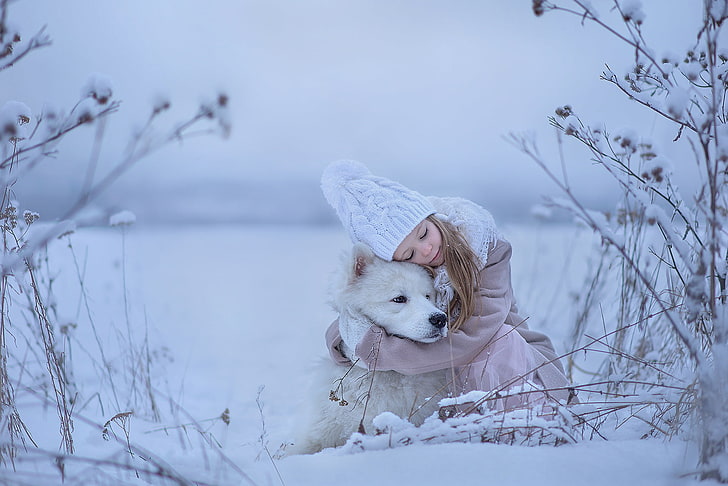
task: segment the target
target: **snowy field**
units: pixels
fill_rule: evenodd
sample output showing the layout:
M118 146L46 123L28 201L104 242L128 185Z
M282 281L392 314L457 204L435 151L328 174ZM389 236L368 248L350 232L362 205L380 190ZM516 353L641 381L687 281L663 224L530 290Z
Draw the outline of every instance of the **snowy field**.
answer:
M334 315L326 303L327 279L349 241L339 227L214 226L196 227L130 227L123 238L120 228L80 230L72 236L73 254L64 239L53 244L50 258L60 322L77 322L76 339L63 350L73 353L80 398L75 406L75 445L78 456L129 462L131 470L118 472L127 484L146 484L133 473L134 465L149 466L139 452L132 458L125 451L126 438L116 423L111 426L111 440L105 441L98 427L84 423L81 416L100 426L118 412L135 411L128 421L129 442L150 452L183 476L203 484L313 485L528 485L697 485L688 475L696 465L694 447L682 441L639 440L640 428L623 427L608 438L557 447L524 447L488 444L421 445L353 454L330 450L314 455L271 460L280 445L288 439L306 386L308 365L325 354L323 334ZM514 286L523 315L531 316L528 325L551 334L558 351L564 352L574 295L580 291L595 243L591 235L577 228L531 224L501 227L514 248ZM162 418L158 423L148 419L150 414L124 394L124 373L116 375L118 409L111 410L109 385L97 366L84 365L84 348L90 354L100 346L88 324L92 319L109 361L122 368L125 352L118 343L148 341L150 373L154 381L153 394ZM54 406L21 409L37 443L50 451L58 451L57 417ZM36 485L60 483L58 470L49 457L39 455L35 461L22 460L12 479ZM98 465L66 461L67 484L123 484L98 472ZM20 403L38 402L27 390L17 392ZM79 272L82 276L88 304L80 297ZM229 409L229 426L219 418L224 409ZM104 400L92 394L100 387Z

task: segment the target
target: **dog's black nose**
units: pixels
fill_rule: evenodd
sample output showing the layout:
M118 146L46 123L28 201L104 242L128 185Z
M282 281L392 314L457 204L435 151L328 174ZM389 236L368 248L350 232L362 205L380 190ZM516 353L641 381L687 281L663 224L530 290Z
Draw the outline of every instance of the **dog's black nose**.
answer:
M445 314L441 313L433 313L429 318L429 322L434 326L439 329L444 328L447 322L447 318Z

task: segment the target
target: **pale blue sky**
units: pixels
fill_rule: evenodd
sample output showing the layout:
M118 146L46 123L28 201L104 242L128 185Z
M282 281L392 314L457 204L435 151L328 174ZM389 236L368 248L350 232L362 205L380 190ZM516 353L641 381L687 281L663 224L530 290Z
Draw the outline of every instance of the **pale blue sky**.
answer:
M113 163L132 129L144 116L159 92L172 98L177 118L191 112L199 100L222 89L231 96L233 131L228 140L202 139L160 152L130 174L101 202L108 206L131 208L139 217L173 211L204 219L213 206L232 218L251 213L261 199L269 216L296 206L304 220L324 202L318 193L318 177L325 163L342 158L359 159L373 170L426 193L472 197L498 213L526 214L529 206L555 189L534 165L502 138L512 132L534 132L546 153L556 155L553 132L546 120L555 107L568 102L590 121L604 121L616 129L634 123L645 127L660 139L670 140L653 117L642 113L598 77L605 63L619 70L630 61L630 51L591 25L582 26L578 20L555 12L538 19L531 12L531 1L337 0L211 0L204 2L188 0L20 0L10 4L11 19L29 34L46 24L54 44L0 75L1 100L18 99L38 112L46 101L70 108L90 72L109 74L123 108L110 124L102 158L106 167ZM42 192L57 207L62 195L77 190L89 154L91 129L68 140L57 159L38 172L32 185L18 184L19 194L34 203ZM698 2L683 0L645 0L647 35L687 48L692 25L700 18ZM588 197L603 195L605 184L596 184L587 157L569 152L574 179ZM611 0L592 1L606 18Z

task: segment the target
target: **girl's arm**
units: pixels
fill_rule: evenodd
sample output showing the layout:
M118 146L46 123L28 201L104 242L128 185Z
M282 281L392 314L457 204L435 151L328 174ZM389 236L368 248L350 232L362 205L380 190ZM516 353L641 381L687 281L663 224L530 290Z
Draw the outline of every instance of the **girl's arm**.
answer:
M510 268L511 245L504 241L498 241L489 253L487 266L481 271L479 279L479 297L474 315L463 324L460 330L437 342L425 344L389 335L380 327L372 326L356 348L356 354L370 369L385 370L393 370L405 374L416 374L468 364L485 349L507 319L513 303ZM335 322L327 332L326 338L331 355L337 362L341 362L341 356L336 347L341 339Z

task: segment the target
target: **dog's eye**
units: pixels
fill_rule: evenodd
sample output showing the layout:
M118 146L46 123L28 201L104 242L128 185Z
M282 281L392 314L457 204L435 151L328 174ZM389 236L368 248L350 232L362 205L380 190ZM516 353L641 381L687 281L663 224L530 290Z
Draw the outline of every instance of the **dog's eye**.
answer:
M401 295L392 299L392 302L403 304L407 302L407 297L402 295Z
M431 300L431 296L428 294L425 296L427 300Z

